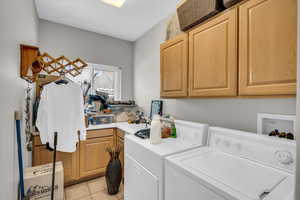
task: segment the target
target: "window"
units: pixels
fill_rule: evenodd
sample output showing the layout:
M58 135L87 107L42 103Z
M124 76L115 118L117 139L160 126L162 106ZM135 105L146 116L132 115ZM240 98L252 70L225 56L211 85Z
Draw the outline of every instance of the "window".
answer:
M117 67L111 66L92 64L93 68L92 77L93 77L92 82L92 90L91 90L93 94L101 92L107 93L111 99L117 100L121 100L121 69Z
M115 93L115 73L110 71L100 70L95 70L94 75L94 82L93 86L95 91L107 93L111 96L114 97Z
M84 68L84 69L80 75L75 77L69 76L67 77L71 80L81 85L82 88L85 96L89 94L96 94L96 91L101 92L107 93L109 95L110 99L117 100L115 101L121 100L121 78L122 72L121 68L117 67L97 64L88 64L88 67Z

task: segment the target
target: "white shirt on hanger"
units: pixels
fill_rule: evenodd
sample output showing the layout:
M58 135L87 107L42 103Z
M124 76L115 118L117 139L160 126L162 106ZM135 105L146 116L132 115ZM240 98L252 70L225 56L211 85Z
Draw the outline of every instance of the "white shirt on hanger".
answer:
M41 141L44 145L48 142L51 148L54 148L54 132L58 132L57 143L57 150L63 152L76 152L76 145L79 141L78 136L78 131L80 131L80 140L86 140L86 130L84 116L84 106L83 95L80 86L74 83L70 82L67 84L61 84L59 85L54 82L45 86L42 92L39 106L36 124L37 128L39 129Z

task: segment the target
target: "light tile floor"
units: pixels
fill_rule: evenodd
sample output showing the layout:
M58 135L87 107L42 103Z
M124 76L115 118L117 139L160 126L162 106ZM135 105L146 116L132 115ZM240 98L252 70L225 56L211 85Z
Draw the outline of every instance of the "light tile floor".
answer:
M65 188L65 200L123 200L123 184L121 185L119 194L113 195L109 195L107 192L106 182L105 177L100 178L96 179L86 182L82 183Z

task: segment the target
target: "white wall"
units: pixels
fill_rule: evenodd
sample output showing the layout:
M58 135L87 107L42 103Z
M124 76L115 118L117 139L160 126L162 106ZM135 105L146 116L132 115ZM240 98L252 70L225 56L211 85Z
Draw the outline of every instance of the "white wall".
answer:
M133 95L133 76L132 78L133 70L133 43L126 41L95 33L82 30L68 26L58 24L43 20L40 20L39 29L39 39L41 52L45 51L54 56L64 55L73 59L79 57L87 62L91 63L109 65L115 66L123 68L122 73L122 97L126 99L132 99Z
M212 125L238 129L249 131L256 131L256 116L258 112L289 114L295 114L296 110L296 102L295 98L254 98L250 99L242 98L216 99L192 99L164 100L164 113L175 115L177 118L208 123ZM166 21L162 21L134 43L134 94L136 102L149 113L150 105L151 100L160 98L160 44L164 41L165 37Z
M33 0L1 0L0 3L0 60L0 97L1 101L0 106L0 168L0 200L17 200L18 166L14 119L14 110L20 110L25 93L24 90L27 84L19 78L19 59L20 61L19 44L21 43L37 45L38 39L38 21L35 10Z

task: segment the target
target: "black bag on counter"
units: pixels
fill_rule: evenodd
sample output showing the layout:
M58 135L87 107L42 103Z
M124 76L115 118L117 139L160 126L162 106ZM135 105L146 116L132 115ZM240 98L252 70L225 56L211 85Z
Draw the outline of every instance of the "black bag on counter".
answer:
M177 8L178 17L181 30L186 31L191 28L210 18L218 13L223 10L224 10L223 1L224 0L187 0L187 1L183 3L180 7Z

